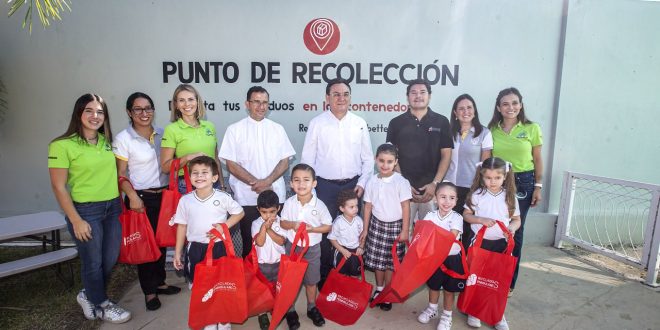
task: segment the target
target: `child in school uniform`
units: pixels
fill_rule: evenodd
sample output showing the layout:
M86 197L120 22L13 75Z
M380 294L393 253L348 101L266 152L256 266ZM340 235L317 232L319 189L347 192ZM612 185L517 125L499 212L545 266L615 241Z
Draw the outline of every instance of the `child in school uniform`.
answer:
M363 230L363 221L358 214L358 199L357 195L353 189L339 191L337 198L337 204L341 214L337 216L332 225L332 229L328 236L333 248L333 267L337 267L343 257L347 259L343 267L338 271L342 274L353 276L361 276L361 266L357 256L361 256L364 252L364 246L360 244L360 235Z
M200 156L193 159L188 163L191 180L195 190L181 197L172 222L178 224L174 259L173 263L176 270L184 270L184 274L189 283L191 289L194 278L195 265L204 259L209 242L209 231L213 228L221 229L220 223L226 223L229 228L235 225L242 219L244 213L242 207L225 192L213 188L213 184L218 181L219 173L216 161L208 156ZM213 250L213 258L219 258L226 255L224 244L215 244ZM205 329L231 329L231 324L212 324L205 327ZM185 260L182 258L185 240L189 241L186 248Z
M362 245L366 239L365 266L375 271L376 283L376 289L373 295L372 300L378 295L391 280L393 269L393 261L391 251L392 246L398 237L399 241L397 248L397 257L401 260L404 255L405 243L409 238L410 200L412 196L410 183L400 174L394 171L398 160L398 153L395 146L389 143L378 146L375 157L378 173L370 178L365 189L364 200L364 230L360 237ZM391 310L392 305L389 301L379 304L380 309L386 311Z
M496 221L501 221L508 229L512 237L521 224L519 207L517 201L514 175L510 164L497 157L492 157L485 160L478 167L471 189L466 198L466 205L463 215L466 221L471 224L471 230L477 234L483 225L487 227L481 248L495 252L503 252L507 246L506 237L500 227L496 225ZM472 327L481 327L481 321L476 317L468 315L467 324ZM504 317L494 327L498 330L509 330L508 323Z
M285 201L281 215L280 227L286 230L285 250L290 253L296 231L301 225L306 226L309 237L309 247L303 258L308 261L308 266L303 279L307 301L307 317L311 319L315 326L320 327L325 324L325 320L315 305L317 294L317 284L320 280L321 249L320 244L323 233L327 233L331 230L332 218L325 204L313 194L312 190L317 184L315 171L312 167L301 162L292 168L291 181L291 187L296 194ZM300 328L299 318L293 304L286 316L287 323L290 330L294 330ZM296 249L297 252L303 249L300 244Z
M280 219L277 213L280 209L278 194L271 190L267 190L260 193L257 198L257 209L261 216L253 221L251 227L251 235L254 239L255 247L257 255L259 269L268 281L275 283L277 280L281 255L285 253L284 245L285 239L282 235L284 235L284 231L280 226ZM270 327L270 322L266 313L259 315L258 319L261 330L266 330Z
M418 315L418 322L426 324L432 319L441 316L436 330L447 330L451 329L452 319L452 312L454 304L455 293L463 291L465 284L465 280L453 278L440 268L428 279L427 284L429 291L429 306ZM436 186L435 195L438 207L438 211L433 211L424 216L423 220L427 220L431 221L436 225L451 232L454 236L458 238L462 232L463 226L463 217L453 210L457 201L457 188L453 183L447 182L441 182ZM443 264L446 268L462 275L464 271L461 256L461 248L458 243L454 243L451 248L448 255ZM440 289L443 289L443 311L439 314L438 307L440 293Z

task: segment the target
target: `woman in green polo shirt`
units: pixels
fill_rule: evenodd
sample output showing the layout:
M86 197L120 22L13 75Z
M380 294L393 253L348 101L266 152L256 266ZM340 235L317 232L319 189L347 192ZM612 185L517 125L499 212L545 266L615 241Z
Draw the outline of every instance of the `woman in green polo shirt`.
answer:
M206 155L215 159L220 170L218 183L218 187L224 190L225 186L220 162L218 158L216 130L214 124L209 121L203 120L205 113L204 103L200 95L192 85L182 84L175 89L171 103L171 123L165 127L161 145L161 168L164 173L169 173L172 159L177 158L181 159L181 165L185 165L189 161L198 156ZM179 190L185 194L185 183L181 177L179 183ZM183 176L183 170L178 175Z
M66 217L68 228L77 247L81 262L81 276L84 289L78 293L77 299L87 319L101 319L114 323L123 323L130 319L131 313L108 300L106 292L106 285L119 254L122 234L119 216L121 209L119 197L115 159L111 146L112 136L107 106L103 99L95 94L85 94L76 101L67 131L49 144L48 165L52 188L55 196Z
M542 133L539 125L531 121L526 117L521 93L515 87L510 87L499 92L496 101L493 116L489 124L493 139L493 156L501 158L511 163L515 176L517 195L520 211L521 225L514 235L515 246L512 254L518 259L510 289L511 296L517 280L523 240L523 234L525 221L529 208L537 205L541 200L543 166L541 154L542 142Z

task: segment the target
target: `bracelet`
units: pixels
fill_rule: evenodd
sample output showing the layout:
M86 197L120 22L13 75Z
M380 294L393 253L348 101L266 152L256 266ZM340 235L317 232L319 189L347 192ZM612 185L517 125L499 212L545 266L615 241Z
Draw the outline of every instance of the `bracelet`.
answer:
M542 188L543 187L542 183L535 183L534 186L540 188Z

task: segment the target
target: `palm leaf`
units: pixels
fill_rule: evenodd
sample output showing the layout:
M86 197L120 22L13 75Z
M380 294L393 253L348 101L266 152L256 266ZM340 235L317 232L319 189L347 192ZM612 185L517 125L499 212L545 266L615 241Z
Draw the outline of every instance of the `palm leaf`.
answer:
M37 14L41 23L44 28L50 26L52 20L62 20L60 13L66 9L71 12L71 8L66 0L8 0L10 7L8 14L9 17L13 16L20 9L26 5L27 7L24 19L23 18L22 28L28 27L30 35L32 31L32 16L34 12L33 8L36 8Z

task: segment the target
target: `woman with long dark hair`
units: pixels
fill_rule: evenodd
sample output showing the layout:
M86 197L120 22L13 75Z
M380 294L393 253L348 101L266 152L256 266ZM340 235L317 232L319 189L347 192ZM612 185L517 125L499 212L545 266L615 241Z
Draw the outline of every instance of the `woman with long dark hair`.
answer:
M121 211L117 181L117 173L114 155L111 148L112 136L107 105L101 97L95 94L84 94L76 101L67 131L49 144L48 165L52 188L57 201L64 212L69 231L76 245L81 262L81 276L84 289L78 293L77 299L87 320L100 319L114 323L124 323L132 317L130 313L109 300L106 293L106 287L113 267L118 259L121 241L121 226L118 219Z

